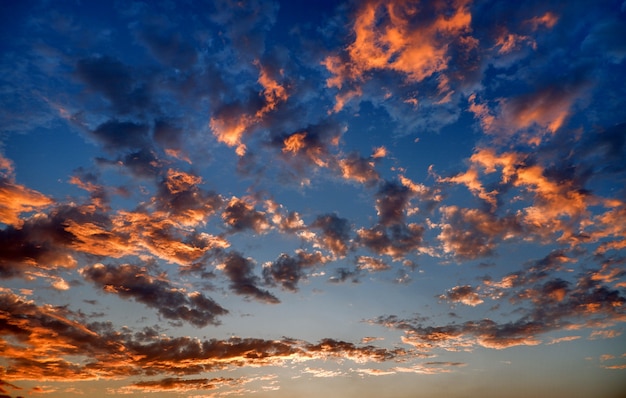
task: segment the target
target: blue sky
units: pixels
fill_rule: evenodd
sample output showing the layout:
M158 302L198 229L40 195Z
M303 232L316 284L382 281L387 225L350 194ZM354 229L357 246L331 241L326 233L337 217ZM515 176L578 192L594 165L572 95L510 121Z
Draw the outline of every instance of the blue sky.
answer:
M626 122L625 117L626 3L619 1L375 1L318 3L307 5L267 1L154 2L4 1L0 42L0 397L41 396L254 397L475 397L618 397L624 395L626 296Z

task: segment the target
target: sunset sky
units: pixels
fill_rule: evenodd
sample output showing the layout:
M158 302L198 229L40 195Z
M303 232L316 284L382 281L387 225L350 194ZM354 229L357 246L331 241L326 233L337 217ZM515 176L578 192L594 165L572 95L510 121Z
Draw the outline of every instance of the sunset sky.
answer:
M626 1L490 1L486 0L384 1L31 1L3 0L0 21L0 398L33 397L344 397L373 398L626 397Z

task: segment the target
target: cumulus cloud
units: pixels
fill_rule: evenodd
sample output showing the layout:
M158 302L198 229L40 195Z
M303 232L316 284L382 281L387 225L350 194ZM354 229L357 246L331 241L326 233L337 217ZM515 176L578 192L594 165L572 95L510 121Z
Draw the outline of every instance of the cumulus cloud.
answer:
M377 225L371 228L362 228L357 230L358 240L359 244L380 255L387 255L391 257L395 260L399 260L409 253L415 253L419 252L423 241L424 227L414 222L409 224L397 224L387 228Z
M287 254L283 253L273 262L265 264L263 268L263 275L266 282L272 284L278 283L285 289L292 291L297 291L299 281L306 276L306 269L313 267L319 264L323 264L330 260L323 256L321 252L317 251L310 253L298 249L295 256L291 256Z
M222 214L222 218L226 224L234 231L241 231L247 229L260 233L268 229L270 225L264 212L255 210L253 201L232 197L226 205Z
M396 72L412 82L420 82L439 73L440 92L442 100L450 90L445 74L451 57L451 48L464 48L472 45L472 41L467 39L471 30L470 26L472 18L467 2L461 1L453 3L443 12L435 9L435 4L425 3L418 6L407 3L387 3L379 1L369 1L363 3L358 7L352 29L354 40L349 44L344 53L328 56L323 63L331 74L327 81L327 86L342 89L358 84L366 78L367 72L388 70ZM345 100L344 93L359 93L352 88L337 95L336 104L343 104ZM341 110L341 106L335 106L335 111Z
M343 178L356 181L360 183L372 184L379 179L379 175L375 169L375 164L373 160L361 157L355 153L351 153L347 158L339 160L339 165Z
M404 221L405 216L410 197L411 197L411 192L406 186L393 182L385 182L380 188L376 195L376 208L380 224L384 226L388 226L394 224L398 224Z
M202 327L212 324L219 324L218 317L229 312L211 299L198 292L187 293L183 288L175 288L165 275L151 275L146 267L131 264L111 265L104 265L99 263L92 266L84 267L79 272L87 280L93 283L105 292L117 294L122 298L131 298L157 310L160 315L167 319L185 321L197 327Z
M472 259L492 255L499 242L505 239L510 239L522 233L523 228L516 216L510 216L499 218L490 213L477 209L465 209L454 206L440 207L443 220L440 233L437 238L442 242L444 252L452 254L460 259Z
M456 286L448 290L445 295L438 296L440 299L449 301L453 303L459 302L466 305L472 306L476 306L484 302L480 297L476 289L469 285L465 285L461 286Z
M132 68L116 58L109 56L95 56L78 60L76 64L76 75L89 89L104 96L113 108L121 114L127 114L131 111L145 109L150 105L151 95L148 84L138 77ZM114 148L121 146L135 145L144 142L145 136L145 127L129 122L125 123L113 120L103 124L93 132L94 136L102 140L107 147ZM123 132L128 132L130 137L124 137Z
M255 264L252 259L244 257L239 252L228 252L223 258L217 268L223 272L227 276L230 281L230 287L234 293L265 303L276 304L281 301L268 291L258 287L262 279L254 273Z
M403 330L405 334L403 341L408 344L424 350L440 349L453 351L462 350L471 350L478 346L496 349L501 349L521 345L539 345L544 341L540 338L554 331L567 330L574 330L599 324L610 327L624 320L626 299L619 290L612 289L593 280L593 272L579 275L576 285L544 273L543 278L529 277L513 278L511 284L506 277L501 283L495 284L504 289L515 289L514 300L528 303L531 307L515 320L501 323L487 318L473 321L467 321L461 324L453 323L437 326L427 326L424 319L399 319L393 316L377 318L374 322L389 327ZM476 289L469 286L458 286L439 297L453 301L468 301L469 305L475 305L482 300L476 293ZM529 274L537 273L540 266L545 271L554 263L563 263L556 251L528 268Z
M356 260L357 261L357 265L359 269L364 270L371 272L375 272L384 271L392 268L382 260L378 258L367 256L358 256Z

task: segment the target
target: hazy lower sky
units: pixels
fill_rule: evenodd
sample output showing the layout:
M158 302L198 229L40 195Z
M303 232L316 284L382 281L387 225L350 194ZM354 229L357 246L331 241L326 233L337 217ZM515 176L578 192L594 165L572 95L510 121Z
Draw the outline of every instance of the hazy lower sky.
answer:
M308 1L4 1L0 18L0 397L268 397L449 398L480 397L620 398L626 396L626 38L626 1Z

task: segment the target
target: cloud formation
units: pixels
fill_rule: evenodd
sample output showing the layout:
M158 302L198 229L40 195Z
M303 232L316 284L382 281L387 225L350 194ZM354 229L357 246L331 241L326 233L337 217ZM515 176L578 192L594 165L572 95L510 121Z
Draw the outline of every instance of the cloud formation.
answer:
M95 387L110 394L246 396L263 391L292 396L318 390L315 383L341 377L365 379L348 393L338 381L335 394L385 395L387 385L417 382L425 395L450 373L472 372L486 395L504 395L490 378L498 364L480 364L471 352L518 347L501 353L523 376L537 368L522 355L526 346L550 345L550 350L535 350L541 363L558 365L567 356L569 373L555 384L553 395L572 396L572 392L611 396L623 369L623 352L605 348L623 346L626 300L626 160L624 5L611 0L591 3L370 0L307 4L281 1L96 4L47 3L38 0L6 8L0 38L0 281L0 395L77 395ZM593 391L584 390L597 374L607 381ZM463 395L451 382L449 396ZM129 317L125 307L141 312Z
M166 319L185 321L197 327L202 327L212 324L219 324L218 317L229 312L211 299L198 292L187 293L182 289L173 287L165 275L154 276L149 274L147 268L131 264L113 265L105 265L98 263L79 270L80 274L88 281L93 283L107 293L114 293L123 298L131 298L157 310Z

